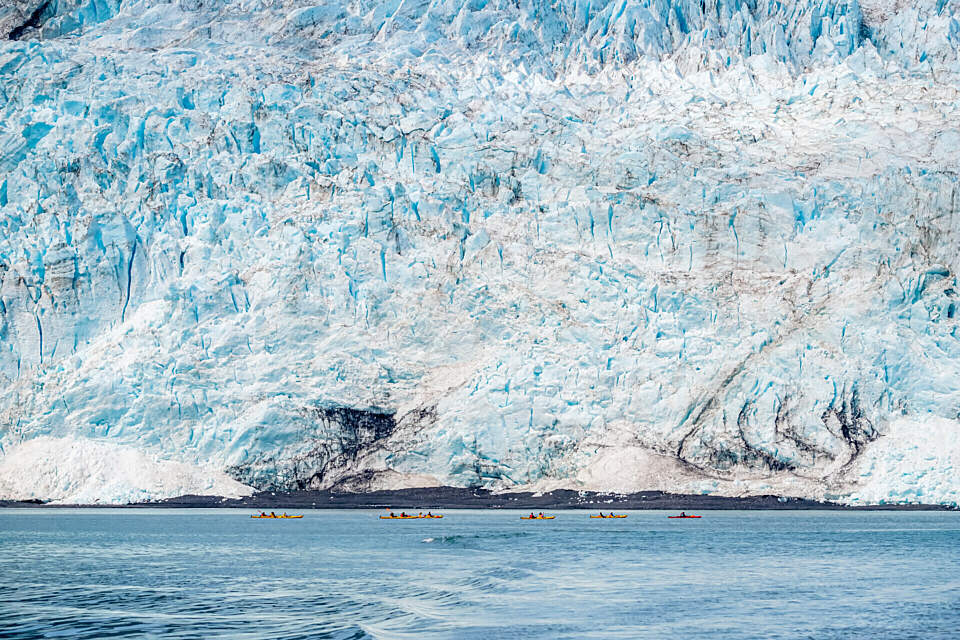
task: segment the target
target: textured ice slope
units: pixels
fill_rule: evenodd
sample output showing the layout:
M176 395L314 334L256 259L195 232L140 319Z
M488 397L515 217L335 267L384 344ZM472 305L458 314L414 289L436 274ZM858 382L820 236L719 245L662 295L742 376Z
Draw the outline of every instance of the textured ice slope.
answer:
M200 468L191 465L152 458L133 448L106 441L99 442L85 439L38 437L22 443L0 459L0 495L15 497L19 499L42 499L67 504L125 503L139 502L180 495L214 495L235 497L252 494L252 489L228 477L220 471Z
M960 110L958 2L889 3L825 2L385 2L18 0L0 19L13 38L0 44L0 434L6 465L19 465L20 443L39 437L109 444L166 463L223 471L254 487L375 487L436 484L781 493L864 501L957 502L960 393L957 184ZM55 446L37 472L77 478L75 458ZM131 493L107 482L83 490L88 499L125 500ZM174 493L176 483L159 483L150 495Z

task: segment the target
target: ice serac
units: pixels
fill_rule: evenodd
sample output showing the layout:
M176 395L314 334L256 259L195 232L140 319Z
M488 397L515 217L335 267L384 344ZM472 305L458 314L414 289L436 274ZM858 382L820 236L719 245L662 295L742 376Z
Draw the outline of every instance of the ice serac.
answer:
M0 490L59 500L124 501L140 495L316 487L348 490L438 485L787 494L859 502L957 502L960 398L958 155L960 144L960 6L957 1L558 0L427 0L334 2L194 0L15 0L0 15L0 271L0 468L28 474ZM98 454L148 462L148 487L121 472L107 477L91 461Z

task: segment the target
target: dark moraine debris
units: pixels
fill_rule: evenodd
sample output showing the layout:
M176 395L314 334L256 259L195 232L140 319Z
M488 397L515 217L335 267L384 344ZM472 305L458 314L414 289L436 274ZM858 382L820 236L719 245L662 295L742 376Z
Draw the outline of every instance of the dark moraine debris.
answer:
M298 483L298 489L305 489L317 485L330 471L347 467L366 449L391 435L396 429L395 412L379 410L362 410L346 407L318 407L311 410L313 416L326 430L337 429L340 434L338 441L321 443L314 452L327 460L320 469Z
M48 503L38 499L25 499L23 500L0 500L0 508L7 507L29 507L42 506Z
M153 503L132 506L189 507L222 507L268 509L395 509L418 510L441 509L510 509L563 510L567 509L612 510L802 510L818 509L839 510L953 510L953 507L938 505L881 505L854 507L799 498L769 495L739 498L718 496L675 494L653 491L625 494L614 494L565 490L536 494L528 492L494 493L488 490L452 487L435 487L358 493L319 491L263 492L245 498L231 499L202 496L184 496Z
M651 491L624 494L561 490L545 493L516 492L510 493L495 493L488 490L446 486L442 487L390 490L361 493L301 490L295 491L264 491L245 498L188 495L157 501L124 505L123 508L231 508L273 510L344 509L362 509L381 510L386 508L413 510L448 509L591 510L912 510L959 511L956 506L929 504L892 504L849 506L800 498L769 495L737 498L720 496L679 494ZM115 508L119 505L83 505L41 504L33 502L0 501L0 507L41 506L52 509L71 507Z
M850 457L846 464L847 467L860 455L868 443L880 437L880 433L862 410L857 386L853 385L849 393L844 389L840 403L832 405L821 415L821 419L828 430L846 443L850 451Z
M52 3L48 0L41 3L34 9L23 23L17 26L8 33L8 40L20 40L27 31L31 29L36 29L40 28L45 17L45 13Z
M318 488L330 472L351 468L361 454L393 434L397 427L394 410L376 408L360 409L336 405L302 407L299 413L301 429L297 436L298 444L294 452L281 450L226 469L228 474L240 481L263 490L276 491L305 490Z

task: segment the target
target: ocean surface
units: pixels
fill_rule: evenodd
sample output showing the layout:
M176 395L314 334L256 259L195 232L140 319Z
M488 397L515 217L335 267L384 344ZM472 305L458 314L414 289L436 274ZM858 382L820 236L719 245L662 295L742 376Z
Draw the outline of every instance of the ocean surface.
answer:
M554 521L520 521L520 511L444 511L444 520L380 521L372 511L305 511L303 520L254 520L246 510L0 509L0 638L355 638L573 638L960 638L960 512L702 512L701 520L668 520L665 512L631 512L626 520L590 520L586 512L559 511Z

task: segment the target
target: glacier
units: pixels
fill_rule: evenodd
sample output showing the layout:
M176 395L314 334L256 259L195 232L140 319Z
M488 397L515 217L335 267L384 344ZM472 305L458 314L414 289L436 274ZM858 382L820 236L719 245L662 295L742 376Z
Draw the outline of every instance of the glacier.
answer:
M956 0L351 0L8 0L0 10L0 267L0 497L113 503L200 491L220 495L295 488L362 490L424 486L792 495L860 504L911 502L960 504L960 389L958 172L960 168L960 3Z

